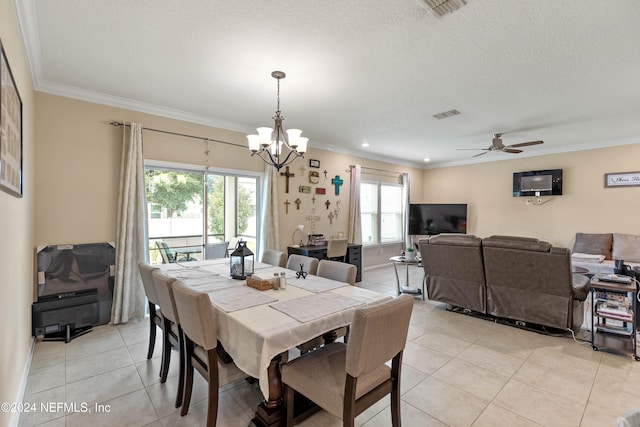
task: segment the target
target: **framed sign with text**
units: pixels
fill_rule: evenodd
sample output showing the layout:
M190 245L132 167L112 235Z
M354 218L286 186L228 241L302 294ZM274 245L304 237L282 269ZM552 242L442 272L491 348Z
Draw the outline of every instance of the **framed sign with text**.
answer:
M21 198L23 194L22 181L22 103L2 44L0 41L0 190Z
M621 173L611 173L605 174L605 187L619 187L640 186L640 172L623 172Z

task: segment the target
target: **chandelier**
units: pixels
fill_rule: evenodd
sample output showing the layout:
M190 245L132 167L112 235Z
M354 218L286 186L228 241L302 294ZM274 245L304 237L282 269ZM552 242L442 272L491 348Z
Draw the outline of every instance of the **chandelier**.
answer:
M280 80L286 77L285 72L279 71L272 71L271 76L277 80L277 108L275 116L273 118L275 124L274 128L264 127L257 128L258 135L247 135L249 148L252 156L257 154L262 160L279 170L284 166L290 163L298 157L303 157L307 149L308 138L301 136L302 131L298 129L288 129L285 134L282 124L284 118L281 114L280 107Z

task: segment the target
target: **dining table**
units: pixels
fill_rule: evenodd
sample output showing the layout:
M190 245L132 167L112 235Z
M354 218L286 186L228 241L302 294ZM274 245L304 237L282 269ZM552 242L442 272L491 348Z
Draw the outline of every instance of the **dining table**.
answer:
M246 285L246 280L231 279L229 258L166 264L159 266L166 274L184 282L188 286L208 294L216 313L218 339L239 369L257 380L264 399L258 406L249 426L281 426L284 419L282 411L283 388L280 375L280 365L288 360L289 350L308 341L350 324L356 308L378 303L393 298L388 295L313 275L297 275L296 271L258 262L254 263L253 277L265 279L284 272L287 284L285 288L260 290Z

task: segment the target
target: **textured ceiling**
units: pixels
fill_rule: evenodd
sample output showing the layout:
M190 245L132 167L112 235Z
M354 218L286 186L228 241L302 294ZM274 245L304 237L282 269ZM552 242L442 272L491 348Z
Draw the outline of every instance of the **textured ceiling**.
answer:
M312 146L423 167L453 165L640 142L640 0L470 0L458 11L437 19L414 0L340 0L310 1L218 0L15 0L37 90L250 133L258 126L271 126L276 104L276 82L270 75L274 69L288 73L281 83L281 107L286 127L301 128ZM474 152L458 148L485 148L491 145L492 134L502 132L504 145L542 139L545 144L526 148L523 154L493 152L473 159ZM432 115L454 108L462 114L439 121Z

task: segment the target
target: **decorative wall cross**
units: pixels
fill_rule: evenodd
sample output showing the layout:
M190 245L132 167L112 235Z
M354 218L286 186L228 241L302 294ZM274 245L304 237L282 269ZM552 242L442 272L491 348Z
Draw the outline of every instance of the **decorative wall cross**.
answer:
M300 205L302 202L298 197L294 202L297 206L297 210L300 210Z
M328 216L330 223L330 224L334 223L332 222L334 217L335 217L333 213L334 212L330 212Z
M340 187L343 183L344 181L339 177L341 176L337 175L331 181L331 182L335 187L335 195L339 195L340 193Z
M324 173L325 179L327 179L327 173L328 173L326 169L325 169L323 173Z
M289 193L289 178L294 177L295 175L295 174L290 172L289 170L289 166L287 166L285 170L285 172L281 172L280 175L286 177L286 183L285 192L288 193Z
M316 198L315 197L315 193L312 197L312 199L311 199L313 204L315 204Z
M325 200L326 209L328 210L331 203L328 199L326 202Z
M287 198L284 203L283 201L284 205L285 203L285 210L286 212L284 213L288 214L288 208L290 204L290 203Z
M340 206L341 201L339 198L336 202L336 207L334 211L335 215L336 220L337 219L341 209Z
M316 214L315 208L312 208L310 214L305 217L306 219L307 220L311 222L311 230L312 234L316 234L316 223L321 219L319 215Z

